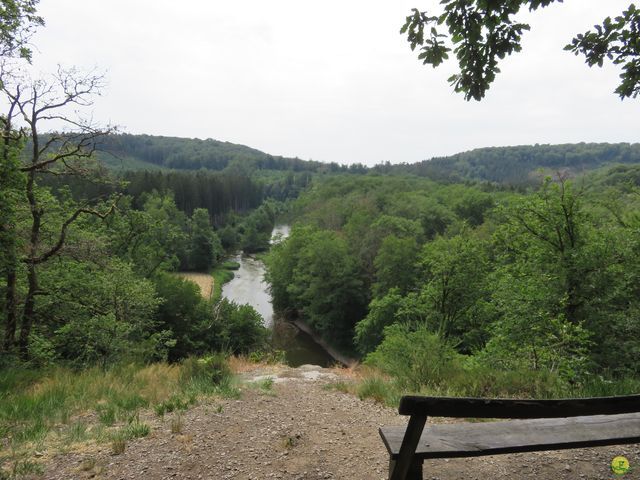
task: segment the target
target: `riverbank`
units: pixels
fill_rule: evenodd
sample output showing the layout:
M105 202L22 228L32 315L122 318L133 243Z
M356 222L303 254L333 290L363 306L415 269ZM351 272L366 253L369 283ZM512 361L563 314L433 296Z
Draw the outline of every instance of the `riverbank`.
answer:
M350 368L355 366L359 363L358 360L352 358L340 352L329 344L314 331L311 327L301 320L297 319L291 322L300 330L305 333L326 351L330 356L343 365Z

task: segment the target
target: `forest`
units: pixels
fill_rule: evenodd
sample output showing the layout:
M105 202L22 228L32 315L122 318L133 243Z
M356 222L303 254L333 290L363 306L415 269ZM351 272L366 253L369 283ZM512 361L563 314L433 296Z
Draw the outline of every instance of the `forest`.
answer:
M631 180L638 166L618 166L573 179L562 173L543 178L535 187L515 192L510 185L444 183L419 177L371 175L354 177L340 176L324 179L302 194L294 205L297 221L288 241L273 248L268 258L268 274L276 308L304 318L328 340L395 378L403 391L430 388L463 395L517 395L546 396L631 390L638 385L640 311L638 301L638 186Z
M545 145L482 148L446 157L441 157L409 165L395 165L385 170L452 181L476 180L500 183L508 183L515 186L522 185L535 185L546 175L554 174L559 170L575 175L604 165L627 164L636 164L640 162L640 145L636 144L583 144Z
M350 167L337 164L274 156L246 146L209 139L194 139L146 135L114 134L102 138L96 146L97 155L106 164L115 169L133 170L142 168L153 169L197 170L202 169L218 171L226 170L246 172L257 170L268 170L304 172L345 171Z
M343 350L385 369L390 360L387 343L423 334L460 369L488 368L495 372L532 371L552 375L557 387L582 386L596 379L606 381L637 376L635 261L634 230L637 226L638 145L594 144L489 148L409 165L350 166L333 169L317 162L269 163L261 152L220 142L82 131L71 136L54 132L41 137L33 127L25 137L4 135L2 296L3 334L2 364L8 367L21 362L37 367L60 363L83 367L120 361L176 360L222 349L237 353L269 349L267 336L255 311L235 305L219 310L171 271L212 271L234 250L265 251L275 219L285 211L295 226L290 239L272 250L266 260L275 308L306 320L318 333ZM220 169L169 169L165 158L199 157L197 152L243 152ZM96 150L117 143L121 156L160 165L163 169L114 169ZM36 101L30 97L15 106L24 110ZM246 335L234 330L234 321L248 328ZM167 151L150 162L156 149ZM11 131L11 117L7 117L4 131ZM624 336L606 336L612 328Z

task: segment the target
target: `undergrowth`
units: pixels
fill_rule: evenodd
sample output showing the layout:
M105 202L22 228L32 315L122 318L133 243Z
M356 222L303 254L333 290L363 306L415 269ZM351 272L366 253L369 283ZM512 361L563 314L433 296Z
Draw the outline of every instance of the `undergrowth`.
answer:
M90 440L113 443L114 450L123 451L126 441L149 435L152 427L140 420L140 411L150 408L159 415L176 410L183 410L196 403L200 397L212 395L236 398L239 394L226 358L221 353L202 358L189 358L178 364L158 363L144 366L132 364L115 366L107 370L92 368L80 371L59 367L38 371L7 369L0 371L0 435L3 445L0 455L0 477L13 478L32 467L29 453L54 445L62 448Z
M361 399L369 398L379 403L395 408L399 406L400 398L406 395L495 398L524 398L539 399L562 398L581 398L637 394L640 390L640 381L633 379L609 380L596 376L582 383L572 385L563 383L549 373L516 371L506 372L487 369L474 369L440 382L425 381L422 385L409 385L406 378L391 375L375 369L367 368L357 379L349 381L338 381L331 384L326 388L356 395Z

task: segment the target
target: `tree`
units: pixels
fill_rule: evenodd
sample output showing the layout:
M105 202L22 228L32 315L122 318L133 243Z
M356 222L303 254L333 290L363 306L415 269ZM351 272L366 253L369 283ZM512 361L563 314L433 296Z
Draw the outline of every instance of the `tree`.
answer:
M568 181L560 176L555 183L547 178L538 192L529 196L513 200L509 206L500 208L498 214L504 218L495 235L499 266L493 274L491 282L491 302L498 312L491 328L492 336L486 351L491 361L507 368L522 366L536 370L543 368L560 373L563 378L577 379L588 370L588 360L593 330L588 326L600 323L604 318L598 307L602 293L608 261L611 256L604 242L599 241L589 212L585 207L585 188L576 188Z
M481 100L500 71L498 67L499 60L512 53L521 51L521 39L523 32L530 29L528 24L515 21L515 17L523 7L533 11L563 0L442 0L443 10L435 15L414 8L401 29L401 34L406 34L412 50L419 46L421 52L418 57L423 63L437 67L449 58L449 53L453 51L459 64L459 71L448 79L456 92L463 93L466 100ZM621 82L615 91L621 98L636 97L640 92L640 11L632 4L621 15L612 20L609 16L592 31L577 35L564 49L574 53L586 55L586 64L602 66L606 58L616 65L622 65ZM448 35L441 33L437 28L445 23Z
M33 81L22 77L19 72L0 70L0 91L10 106L6 121L10 123L17 119L24 121L23 130L29 141L27 159L18 169L25 174L24 195L27 199L30 215L29 236L22 261L26 265L28 288L24 303L19 342L20 351L24 357L28 356L29 339L34 321L36 296L42 293L38 283L38 266L58 255L63 247L70 227L82 215L93 215L104 219L115 210L115 202L102 211L94 210L90 204L72 205L67 214L60 222L55 233L43 238L43 228L47 221L47 193L38 188L38 179L43 175L93 176L100 179L90 163L98 139L110 131L98 128L89 121L79 117L73 109L91 106L93 96L99 93L104 80L100 75L90 74L84 75L75 70L58 69L57 73L50 77ZM63 128L61 132L42 135L40 129L52 123ZM14 343L14 339L5 338L5 344L9 347ZM15 285L8 284L7 292L15 292ZM11 280L10 271L6 280ZM11 304L17 303L14 297Z
M191 238L189 266L192 270L207 272L212 266L216 264L223 253L223 249L220 240L210 225L209 215L206 209L198 208L194 210L191 220Z
M354 324L364 316L366 305L366 294L356 260L349 251L347 242L333 231L318 230L309 227L293 228L289 239L274 246L267 260L268 273L267 278L271 285L274 307L280 310L289 308L302 314L312 327L327 339L345 345L351 344Z
M401 307L403 299L397 288L393 288L380 298L374 298L369 305L369 312L366 317L358 322L355 327L355 331L354 342L361 353L368 353L372 351L381 343L384 338L383 334L385 327L396 323L396 314Z
M17 319L16 290L16 271L17 267L16 236L14 231L16 198L23 178L18 169L19 155L22 145L21 135L13 129L12 117L16 109L16 101L9 101L8 114L0 116L2 131L2 139L0 143L0 272L6 279L7 286L5 298L6 320L5 337L2 344L3 349L8 349L12 344L15 334ZM38 0L3 0L0 6L0 58L3 62L7 59L18 57L31 61L31 52L27 42L36 28L44 24L44 20L35 13Z
M373 286L373 292L376 297L382 297L392 288L397 287L401 294L406 294L414 284L416 276L416 259L418 252L418 245L415 238L399 238L394 235L390 235L385 237L374 261L376 281Z
M18 240L15 228L17 217L16 209L24 186L24 174L19 170L20 160L19 156L21 151L23 142L20 134L13 130L11 120L15 102L11 102L8 115L0 117L2 124L2 132L0 166L0 272L6 281L5 303L4 308L6 317L4 337L2 344L3 351L10 349L14 341L17 323L17 298Z
M576 189L571 182L559 176L556 184L547 178L537 193L519 202L514 202L511 208L502 211L506 216L506 223L498 233L499 238L509 251L518 253L518 258L527 258L527 265L540 264L548 271L554 270L553 276L559 282L556 290L562 299L563 312L567 321L573 324L577 324L586 317L582 311L587 297L588 274L596 268L593 263L584 262L585 248L588 243L589 236L586 231L589 225L583 204L584 190L580 188Z
M470 352L482 345L484 324L483 301L487 295L486 278L489 266L485 243L469 234L462 234L451 238L440 237L424 246L420 260L423 272L421 279L423 283L419 294L426 308L426 323L429 328L443 338L453 337L460 341L459 349Z
M40 277L41 283L51 293L39 308L46 311L46 315L54 333L53 339L57 346L57 352L65 359L81 367L99 362L104 367L117 359L146 360L166 359L168 349L176 344L171 331L162 325L156 325L155 314L161 301L157 296L152 282L136 275L130 265L116 258L101 259L98 263L61 258L47 269Z
M108 219L108 234L111 239L111 248L113 253L132 262L137 273L145 277L149 277L159 270L175 270L179 265L178 255L182 252L186 252L187 238L184 232L187 221L185 214L177 208L172 195L168 194L160 194L156 190L142 196L142 210L137 210L132 208L130 204L130 197L125 197L120 200L118 211Z
M3 0L0 4L0 57L4 58L11 57L20 57L30 61L31 57L31 50L28 45L29 39L37 27L44 25L44 20L36 14L36 6L40 0Z

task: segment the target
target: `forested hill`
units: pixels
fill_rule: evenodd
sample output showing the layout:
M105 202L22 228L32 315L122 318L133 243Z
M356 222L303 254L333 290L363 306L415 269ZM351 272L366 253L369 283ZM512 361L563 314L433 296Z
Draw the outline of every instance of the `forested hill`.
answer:
M540 176L540 168L547 173L554 173L560 170L575 174L607 165L640 163L640 144L578 143L580 144L541 145L481 148L445 157L437 157L412 164L381 164L370 169L382 173L404 173L447 181L477 180L501 183L518 184L533 182ZM123 170L154 170L159 169L232 171L246 173L262 170L331 173L340 172L365 173L369 170L360 164L344 165L276 156L242 145L210 139L196 139L143 135L121 134L105 137L99 147L99 159L110 167Z
M99 147L99 158L110 167L127 170L156 169L194 170L204 169L218 171L226 169L240 170L244 172L258 170L329 171L338 171L347 169L335 163L331 164L270 155L261 151L242 145L210 139L197 139L144 135L120 134L107 136L101 140Z
M509 147L493 147L477 149L446 157L439 157L412 164L388 165L380 165L374 168L380 171L398 173L407 173L439 180L457 181L466 180L477 180L502 183L517 184L528 183L538 178L540 169L548 173L554 173L559 170L567 170L574 174L608 165L620 163L627 164L640 163L640 144L620 143L616 144L598 143L581 143L577 144L519 146Z

